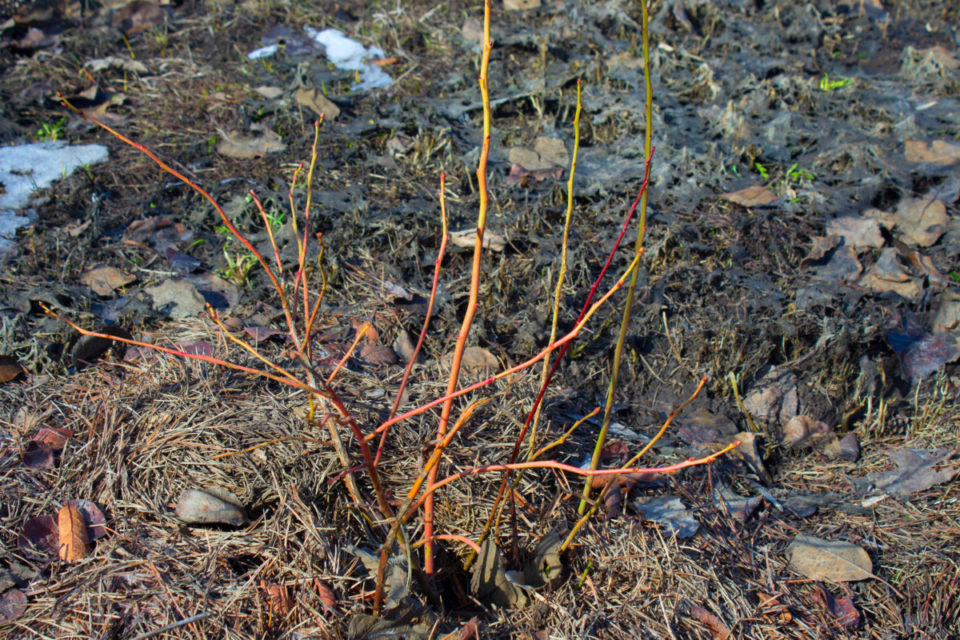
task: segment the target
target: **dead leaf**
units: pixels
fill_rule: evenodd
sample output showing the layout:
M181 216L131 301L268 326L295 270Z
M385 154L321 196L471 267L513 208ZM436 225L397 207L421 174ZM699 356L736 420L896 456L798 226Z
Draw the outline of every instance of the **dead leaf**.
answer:
M467 229L450 233L450 241L456 246L464 248L473 248L476 244L476 229ZM495 251L503 251L506 245L506 240L504 236L485 230L483 240L483 248Z
M782 440L783 444L792 447L797 447L812 438L822 437L832 433L832 429L825 423L814 419L806 415L798 415L790 419L783 427L783 436Z
M509 11L522 10L526 10L538 8L541 6L541 0L503 0L503 6L505 10Z
M810 579L835 582L858 581L873 577L871 560L866 551L860 547L844 541L831 541L811 536L797 535L787 549L791 566L801 574Z
M334 592L326 583L318 578L315 578L313 582L314 583L314 587L321 601L328 611L335 614L338 613L337 600Z
M699 523L694 519L678 497L674 496L647 496L633 500L632 504L642 515L644 519L663 525L665 533L670 536L675 535L679 538L687 538L693 536L699 528Z
M562 578L563 566L560 554L560 549L565 539L557 531L552 531L542 538L534 551L531 559L524 568L524 583L534 588L539 588L545 586L552 588L558 586Z
M66 562L74 562L83 558L88 554L88 547L89 539L86 524L82 513L74 505L66 504L60 510L58 516L59 540L59 557Z
M891 247L882 250L880 255L876 262L859 281L860 285L871 291L879 293L894 293L908 300L916 299L922 293L918 284L906 271L899 261L899 256L896 249Z
M397 356L390 347L365 343L360 347L360 357L368 363L376 366L397 364L398 360Z
M931 329L935 333L943 333L956 331L960 330L960 294L954 292L950 290L944 290L940 296L939 307L933 320Z
M921 198L905 198L901 200L894 215L896 229L905 236L906 240L918 246L929 247L936 243L946 230L946 226L950 219L946 212L945 204L934 196L928 195Z
M839 459L854 462L859 458L860 452L860 447L855 433L849 433L842 438L833 438L827 441L823 448L823 452L831 459Z
M158 4L141 0L134 0L113 13L112 18L113 25L128 36L143 32L166 23L166 11Z
M255 326L245 327L244 331L256 342L262 342L279 335L284 340L288 335L283 331L266 327Z
M195 317L206 309L206 302L194 285L183 279L169 279L158 285L144 288L145 292L149 294L153 300L153 308L157 311L164 313L171 318L176 319Z
M24 466L30 469L36 470L53 468L54 464L54 456L52 448L48 446L35 441L30 441L25 446L22 452L21 457Z
M461 366L470 369L477 369L494 370L499 368L499 361L490 351L484 348L476 346L466 347L462 355ZM453 353L448 356L452 360Z
M854 604L851 597L847 597L839 599L835 598L831 592L821 585L816 585L813 592L813 599L836 619L839 624L845 628L853 628L859 626L861 619L861 615Z
M308 108L318 117L323 116L324 121L334 121L340 113L339 107L331 101L318 89L309 89L301 87L297 91L294 97L298 105Z
M25 375L25 370L20 364L16 357L8 355L0 355L0 383L5 383L16 379L22 375Z
M240 300L240 289L235 285L212 273L207 272L193 275L186 275L182 278L194 286L207 304L218 310L233 308ZM186 256L192 260L191 256Z
M115 355L119 354L123 343L97 336L84 335L78 340L73 349L71 355L73 368L78 369L94 363L113 347ZM108 326L100 329L97 333L127 339L133 338L122 326Z
M176 515L187 524L228 524L234 526L241 526L248 521L241 507L235 503L208 492L199 490L185 490L175 508Z
M732 193L721 194L721 198L733 203L746 207L765 206L777 201L778 197L768 188L762 185L753 185Z
M569 165L570 158L563 141L557 138L541 137L535 140L533 149L518 147L511 148L508 153L508 159L513 165L518 165L527 172L544 171L552 171L558 167L562 168Z
M471 581L471 592L481 600L488 600L499 606L506 608L522 608L527 604L528 598L522 589L509 579L502 565L499 551L492 536L488 536L481 547L481 552L472 570Z
M917 492L926 490L936 485L952 480L958 473L957 464L945 464L954 455L951 450L900 449L886 452L888 456L897 466L896 470L870 474L866 477L876 489L900 498L905 498Z
M106 297L112 295L114 291L136 280L136 278L127 274L112 266L101 266L87 271L80 276L80 280L94 291L98 295Z
M745 522L756 512L762 501L762 496L745 497L738 494L723 483L718 481L714 486L714 501L721 508L725 509L728 514L740 522Z
M800 266L802 269L819 261L837 247L840 241L840 237L836 235L829 235L827 236L813 236L811 239L812 243L807 256L801 261Z
M410 335L406 330L401 328L392 346L395 353L404 364L409 363L413 357L416 346Z
M17 619L26 611L27 605L27 597L20 589L8 589L0 599L0 623L10 622Z
M844 242L855 249L866 247L874 247L878 248L883 246L884 240L880 230L880 226L877 220L858 216L842 216L828 221L826 225L826 234L842 237Z
M290 595L287 586L270 583L260 579L260 587L266 597L273 615L283 618L289 614L293 607L293 601Z
M701 408L694 410L686 411L677 416L675 423L677 427L677 437L690 445L699 445L718 442L722 438L736 433L736 427L729 418Z
M108 56L108 57L92 59L87 61L83 66L94 74L109 69L119 69L123 71L134 73L148 73L148 68L143 62L128 57Z
M181 342L176 344L175 347L186 355L191 356L211 357L214 355L215 349L214 345L205 341L190 341L188 342Z
M58 548L58 533L57 520L51 516L46 515L29 518L24 524L22 531L18 538L18 547L32 548L45 552L55 552Z
M63 428L58 428L44 427L39 429L33 437L33 440L53 450L58 451L63 449L68 441L73 438L74 434L70 430Z
M480 640L478 623L478 619L475 615L460 629L457 636L457 640Z
M759 378L754 383L744 398L743 404L754 420L758 420L771 425L782 425L797 415L799 401L798 396L796 375L789 369L772 366L764 369Z
M905 144L905 157L908 162L922 162L947 165L960 161L960 145L952 144L948 142L937 140L928 143L920 141L913 141L907 140Z
M89 541L93 541L105 536L107 532L105 525L105 517L103 513L97 505L91 501L84 499L70 499L65 502L65 505L69 505L79 510L83 517L85 522Z
M691 604L689 607L689 614L692 618L705 626L711 634L715 640L726 640L730 635L729 629L721 619L704 608L700 606Z
M242 159L250 159L284 151L287 147L279 135L270 129L260 124L253 124L250 128L254 135L250 135L236 131L228 132L221 131L221 138L216 147L219 154L230 157Z

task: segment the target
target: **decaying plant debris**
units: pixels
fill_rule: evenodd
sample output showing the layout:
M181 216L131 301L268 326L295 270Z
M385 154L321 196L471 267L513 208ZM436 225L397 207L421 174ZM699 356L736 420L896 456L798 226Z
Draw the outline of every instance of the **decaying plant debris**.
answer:
M429 601L403 553L392 554L385 570L389 616L371 617L380 523L369 521L375 504L356 504L326 428L306 428L304 392L147 349L94 353L63 325L42 315L41 302L88 328L117 330L158 345L221 359L239 355L213 324L182 304L212 302L229 329L247 337L273 361L288 367L292 354L264 278L193 193L163 178L137 153L69 118L61 131L71 140L110 145L110 164L60 181L47 195L4 280L3 382L0 632L12 637L75 635L86 637L445 637L631 637L951 637L960 611L956 544L958 164L957 13L949 3L729 2L655 2L651 14L655 145L647 244L603 468L625 464L706 376L706 388L671 424L646 461L667 464L713 452L715 444L740 439L751 444L706 470L612 482L570 551L558 555L552 543L574 524L582 486L563 473L525 471L502 517L497 549L472 574L461 570L468 549L453 538L438 544L440 602ZM260 197L282 261L295 261L298 241L284 229L291 162L309 159L315 114L298 96L315 89L341 111L321 129L314 204L324 237L327 296L316 330L318 370L337 373L338 388L364 427L383 423L423 321L441 241L437 176L445 170L450 231L473 231L480 111L475 7L393 6L203 5L86 15L81 28L30 35L25 24L4 30L1 137L52 135L65 113L52 97L56 91L151 148L210 191L266 257L274 255L248 190ZM493 106L489 232L503 243L488 250L478 301L483 317L470 331L478 362L462 374L467 385L529 358L549 343L551 280L558 269L567 173L555 140L572 152L576 78L583 78L584 111L562 331L569 330L644 175L639 3L534 2L514 12L497 3L490 77ZM557 439L602 402L623 301L614 297L571 349L541 413L542 445ZM450 246L423 350L399 411L444 395L450 351L463 315L472 248ZM463 429L461 443L446 454L449 473L506 461L539 382L531 375L506 379ZM392 88L351 93L352 73L335 70L299 39L302 25L334 28L386 52ZM498 481L471 476L445 486L435 514L443 533L475 541L491 510ZM384 484L399 486L419 473L436 435L436 416L428 413L393 427L388 447L409 453L383 463ZM869 557L854 582L804 573L798 566L828 566L834 555L791 564L797 540L820 539ZM87 555L62 561L57 516L73 499L102 507L105 522L86 521ZM603 414L586 419L548 455L577 467L587 463ZM210 495L229 517L214 523L183 522L177 507L194 491ZM282 25L285 51L259 62L243 57L276 37ZM223 140L245 139L246 159L223 153ZM150 293L170 280L181 288L164 303ZM628 245L610 267L619 274L631 257ZM68 9L52 19L74 26Z

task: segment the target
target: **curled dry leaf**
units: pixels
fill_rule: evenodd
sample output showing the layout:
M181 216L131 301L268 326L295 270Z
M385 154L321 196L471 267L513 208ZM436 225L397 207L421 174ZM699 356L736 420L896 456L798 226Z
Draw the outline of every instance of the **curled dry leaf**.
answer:
M715 640L725 640L730 637L730 632L726 624L718 617L699 605L690 605L689 610L689 615L694 619L704 625L709 631Z
M52 448L42 443L34 441L31 441L26 444L21 455L24 466L30 469L51 469L54 465L54 457Z
M221 132L222 138L217 145L218 153L230 157L242 159L250 159L284 151L286 146L281 137L270 129L261 125L253 124L250 130L261 135L249 135L235 131L231 132Z
M33 437L34 441L52 450L57 451L62 450L74 435L70 430L63 428L41 427Z
M795 447L805 443L809 440L813 438L825 436L831 433L832 429L825 423L814 419L806 415L798 415L790 419L783 427L783 443L788 446Z
M59 538L59 557L66 562L74 562L85 557L88 553L89 540L86 523L81 511L73 505L67 504L60 509L58 516Z
M306 108L313 112L317 118L323 115L324 121L334 121L340 113L339 107L331 101L318 89L309 89L301 87L297 91L294 97L298 105Z
M16 358L8 355L0 355L0 383L8 382L16 379L25 373L25 371Z
M122 343L106 338L86 335L80 337L72 351L72 366L77 369L95 362L113 347L117 355ZM97 333L131 340L132 336L121 326L108 326L99 330Z
M30 518L24 523L22 531L18 538L18 546L25 548L31 548L45 552L52 552L58 549L58 537L57 520L51 516L45 515Z
M228 524L234 526L241 526L247 522L246 516L241 508L236 504L205 491L197 490L185 490L176 506L175 513L183 521L188 524Z
M99 507L91 501L84 499L73 499L65 501L65 504L72 506L79 510L83 516L86 526L89 540L91 541L99 539L106 535L105 516Z
M289 589L284 585L279 585L260 580L260 587L266 597L273 615L280 617L285 617L289 614L293 607L293 600L289 593Z
M323 581L316 577L313 582L314 583L314 587L323 605L332 613L338 613L336 596L332 589Z
M831 614L843 628L853 628L858 626L861 619L861 615L854 604L851 597L839 598L835 598L831 592L821 585L817 585L813 593L813 599Z
M810 579L836 582L857 581L873 577L871 560L866 551L860 547L844 541L831 541L811 536L798 535L787 549L791 566L801 574Z

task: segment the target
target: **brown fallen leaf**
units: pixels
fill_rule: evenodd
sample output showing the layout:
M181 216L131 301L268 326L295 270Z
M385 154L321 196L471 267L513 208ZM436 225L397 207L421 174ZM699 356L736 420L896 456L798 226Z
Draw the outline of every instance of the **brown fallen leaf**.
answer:
M65 447L67 442L74 437L73 431L63 428L44 427L39 429L33 437L34 441L55 451L61 450Z
M284 151L287 146L279 135L270 129L262 125L254 124L250 128L254 135L247 134L235 131L229 132L221 132L221 138L216 147L218 153L230 157L242 159L250 159Z
M120 354L122 343L104 337L84 335L79 338L71 353L73 367L77 369L94 363L110 349L114 348L115 355ZM128 339L132 338L131 334L122 327L118 326L109 326L101 328L98 332L105 335Z
M338 613L337 604L337 599L332 589L323 581L316 577L313 582L314 583L314 587L321 601L328 611L335 614Z
M76 507L67 503L60 510L58 516L59 540L59 557L66 562L74 562L83 558L88 554L89 539L86 525L82 512Z
M691 617L705 626L711 634L715 640L726 640L730 635L730 631L724 622L718 617L699 605L695 605L691 604L689 608L689 614Z
M16 358L8 355L0 355L0 383L12 381L25 374L25 371Z
M846 244L854 248L873 247L878 248L883 246L884 240L880 230L880 225L877 220L859 216L842 216L828 221L826 225L827 236L834 235L842 237Z
M861 619L861 615L854 604L851 597L839 598L835 598L831 592L821 585L816 585L812 595L815 602L816 602L831 614L843 628L853 628L859 626Z
M397 364L398 360L397 356L391 348L383 345L377 345L366 343L360 349L360 357L367 362L375 366L390 365Z
M476 244L476 229L466 229L450 233L450 241L456 246L463 248L473 248ZM485 229L483 241L483 248L495 251L503 251L506 245L506 241L505 237Z
M896 229L904 236L906 240L918 246L929 247L936 243L945 232L950 219L943 201L931 195L918 198L905 198L901 200L894 215Z
M792 447L797 447L811 439L825 436L831 433L832 429L825 423L806 415L798 415L790 419L783 427L783 444Z
M323 95L321 91L317 89L309 89L301 87L297 91L294 97L298 105L305 107L312 111L316 117L323 116L324 121L334 121L340 113L339 107Z
M269 583L261 579L260 586L266 597L272 613L277 616L282 618L287 616L293 608L293 601L291 597L287 586Z
M762 185L753 185L732 193L721 194L721 198L733 203L746 207L763 206L768 205L774 202L778 199L777 195L768 188Z
M946 449L940 450L902 449L887 452L888 457L897 465L897 470L868 474L867 479L879 490L903 499L914 493L928 489L938 484L952 480L960 470L957 464L947 464L954 452Z
M791 566L802 575L810 579L836 582L857 581L873 577L871 560L866 551L860 547L844 541L831 541L811 536L797 535L787 549Z
M900 262L897 250L891 246L882 250L880 255L876 262L862 277L859 282L860 285L873 292L882 293L892 292L908 300L913 300L919 297L922 292L915 279L910 276Z
M938 139L929 143L921 141L913 141L907 140L905 144L905 157L908 162L922 162L947 165L960 161L960 145L953 144Z
M499 361L490 351L484 348L476 346L466 347L462 355L461 365L466 368L480 370L480 369L493 370L499 368ZM450 357L452 360L452 353Z
M475 615L460 629L457 636L457 640L480 640L480 637L478 623L478 619Z
M101 266L87 271L80 276L80 280L89 287L97 294L104 297L112 295L114 291L134 281L136 278L124 273L115 267L109 266Z
M53 449L46 445L36 441L30 441L25 446L20 457L25 467L36 470L53 468L54 464L54 458Z
M134 0L114 13L112 17L113 25L128 36L146 31L162 24L166 21L166 11L158 4L141 0Z
M195 490L185 490L176 506L175 513L183 521L188 524L227 524L235 526L241 526L247 522L246 516L241 508L234 502L205 491Z

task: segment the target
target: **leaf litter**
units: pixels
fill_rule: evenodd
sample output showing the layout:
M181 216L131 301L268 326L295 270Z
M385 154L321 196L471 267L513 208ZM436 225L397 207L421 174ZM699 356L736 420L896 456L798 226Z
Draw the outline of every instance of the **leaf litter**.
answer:
M118 546L159 571L169 596L153 597L135 568L117 573L98 553L64 568L3 589L22 624L88 636L99 605L83 585L110 584L109 601L141 606L148 616L108 617L109 634L136 636L180 621L199 603L216 616L172 629L237 637L284 632L269 594L283 588L294 603L285 620L319 636L420 637L455 632L476 614L484 637L514 637L530 628L576 638L590 633L583 622L604 614L611 638L639 625L660 637L723 632L687 617L683 597L748 637L825 637L848 620L840 600L856 602L874 626L896 633L942 635L952 612L949 520L955 449L955 345L956 163L944 131L956 126L957 101L949 83L956 45L945 30L953 18L912 3L899 15L873 2L817 3L817 17L799 3L663 3L652 16L657 145L647 255L637 294L647 306L630 330L633 355L614 420L629 443L648 442L685 377L709 376L708 391L647 455L668 461L744 435L746 458L697 473L625 480L616 497L635 496L619 514L591 525L568 557L558 584L525 590L534 610L399 605L380 619L365 617L370 583L342 543L368 544L371 524L354 519L323 437L298 418L302 399L166 356L124 361L99 359L71 374L71 336L38 313L37 300L82 314L88 309L159 343L225 351L204 315L171 320L145 289L182 277L209 303L217 295L243 327L274 327L280 313L260 307L263 279L235 283L234 292L186 279L223 269L222 242L202 207L122 154L109 169L62 181L31 229L17 237L21 255L4 310L4 350L32 373L2 387L9 417L23 405L53 408L53 413L3 439L5 504L59 504L65 480L105 499ZM166 45L144 32L127 36L139 65L91 64L92 83L63 68L71 94L136 128L148 108L162 154L228 200L249 191L285 202L290 165L307 156L304 121L317 117L313 107L297 108L297 90L318 91L341 111L321 142L322 189L313 194L327 245L330 286L322 315L324 335L380 312L381 346L403 333L416 340L439 231L429 185L446 169L459 227L471 238L478 109L475 81L476 27L413 2L395 12L341 6L323 18L347 37L399 59L394 87L359 95L355 73L331 68L291 16L285 32L249 6L214 30L183 28L226 15L171 6L163 10ZM570 145L570 86L575 77L586 77L585 120L591 124L575 184L577 210L589 222L574 232L573 282L593 272L615 211L642 174L641 59L631 44L639 17L630 3L603 2L584 7L548 2L495 21L493 193L501 247L493 257L485 320L474 337L501 369L523 356L520 340L543 345L546 290L538 281L557 264L556 218L567 166L519 173L511 184L509 150L546 137ZM797 532L870 544L878 575L907 597L899 599L865 579L830 605L813 604L817 586L799 585L782 551ZM610 328L598 328L562 368L564 379L543 410L551 439L596 405L607 360ZM17 52L17 74L5 76L4 127L28 136L62 115L34 97L60 62ZM441 396L432 367L442 366L462 300L455 279L465 272L463 253L446 261L444 291L409 394L420 399ZM244 530L176 525L174 500L185 487L228 486L259 524ZM525 477L520 548L535 549L543 531L572 517L567 507L579 487L556 477ZM530 391L520 379L504 387L497 413L469 425L469 445L450 461L464 468L498 457ZM669 526L642 522L631 506L640 487L651 497L676 499L700 527L679 545ZM350 361L340 375L350 400L384 394L401 369L395 363L363 368ZM445 523L475 539L486 484L451 488ZM384 264L418 303L393 303L389 292L341 276L357 264L376 274ZM219 66L215 52L277 43L277 53L251 73ZM751 434L722 380L731 369L745 381L761 434ZM19 452L42 429L64 429L72 435L38 439L52 454L43 470L25 470ZM79 276L99 264L137 279L92 292ZM581 460L600 422L587 424L557 451ZM817 421L791 450L781 446L781 431L798 415ZM237 159L217 153L223 131L256 136ZM320 574L344 615L336 619L304 585ZM403 450L419 452L426 423L390 435ZM334 365L350 345L320 339L316 361ZM766 201L745 207L720 197L749 185ZM3 513L4 525L19 536L32 517L19 507ZM834 458L822 424L862 455ZM504 578L523 586L526 566L501 557ZM95 50L117 58L131 58L107 38ZM258 346L283 359L288 341L269 340ZM131 220L168 219L137 237ZM919 332L886 323L916 313ZM761 392L770 369L793 374ZM118 35L110 17L95 13L85 18ZM288 150L263 153L270 130ZM417 454L389 473L415 475ZM451 593L468 580L449 563ZM737 498L754 504L753 516L738 518ZM279 258L289 261L297 243L288 237ZM82 27L56 38L90 38ZM56 580L62 602L43 592ZM241 206L237 224L256 226ZM45 46L39 28L30 47ZM902 114L893 125L878 114Z

